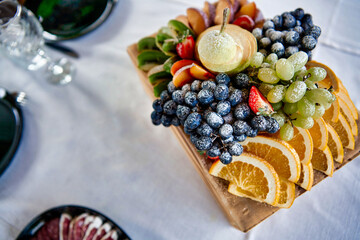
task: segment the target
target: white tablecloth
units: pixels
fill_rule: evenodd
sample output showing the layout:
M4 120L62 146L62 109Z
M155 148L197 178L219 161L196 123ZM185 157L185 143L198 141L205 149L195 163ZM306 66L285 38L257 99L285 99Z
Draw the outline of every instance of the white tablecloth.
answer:
M279 211L246 234L232 227L182 149L175 137L169 129L153 126L150 121L151 101L145 92L126 52L126 47L143 37L156 31L170 19L184 13L188 6L202 7L203 0L132 0L120 0L109 19L98 30L78 39L63 43L77 50L82 58L73 61L77 68L77 77L70 85L63 87L50 85L42 79L36 79L3 57L0 62L0 85L11 91L25 91L29 97L28 105L24 109L25 126L20 147L11 165L0 179L0 239L14 239L31 219L43 211L55 206L67 204L79 204L98 210L114 220L134 239L315 239L359 239L360 233L360 159L356 159L322 182L307 193L298 198L290 209ZM314 22L324 30L313 58L330 66L343 81L356 105L360 107L359 85L360 53L359 0L308 0L304 1L274 0L257 0L258 6L267 18L300 7L313 14Z

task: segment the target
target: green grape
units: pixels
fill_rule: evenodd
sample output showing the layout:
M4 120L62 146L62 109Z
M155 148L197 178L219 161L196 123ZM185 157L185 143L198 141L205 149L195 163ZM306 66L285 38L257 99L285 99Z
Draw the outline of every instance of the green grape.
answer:
M272 53L268 55L265 60L266 63L273 64L277 62L278 61L278 57L277 54L273 53Z
M271 68L271 64L264 62L263 62L260 67L263 68Z
M276 70L276 63L274 63L270 65L270 68L274 70Z
M285 141L289 141L293 138L294 134L294 130L291 124L287 123L285 123L280 129L280 135L281 139L283 139Z
M304 117L310 117L314 115L315 111L315 104L309 100L305 97L304 97L299 101L298 100L297 105L299 113Z
M330 103L330 104L336 100L336 97L326 89L318 88L317 89L313 89L309 91L306 93L306 97L311 101L315 103L319 103L325 106L325 104Z
M313 127L314 123L314 121L312 117L304 117L297 113L291 115L292 122L294 126L303 128L304 129L309 129Z
M264 60L264 55L259 52L256 52L252 58L251 61L250 66L258 68L260 67Z
M299 81L303 81L304 76L306 76L307 70L305 66L304 67L299 70L300 71L295 72L294 76L294 80Z
M285 94L284 100L285 98L286 102L293 103L294 103L300 100L305 95L307 88L306 84L302 81L295 81L289 86Z
M271 117L275 119L278 123L281 128L285 123L286 117L286 116L280 109L278 112L271 115Z
M296 103L285 103L283 109L283 110L286 114L290 114L289 115L294 113L297 112L298 108Z
M278 77L283 80L289 80L293 78L294 74L294 67L291 62L287 61L286 59L282 58L283 59L279 59L276 63L276 72Z
M276 85L276 86L272 88L269 92L267 96L268 101L271 103L277 103L281 101L284 97L286 90L286 89L284 85Z
M263 83L261 83L259 87L259 90L266 98L267 96L270 91L274 86L274 85Z
M318 119L324 115L325 111L325 109L323 105L317 103L316 105L315 103L315 111L313 116L312 116L314 120Z
M325 109L326 110L327 110L331 107L332 103L326 102L322 104Z
M305 80L307 81L304 81L308 89L316 89L317 87L317 85L313 82L309 80Z
M262 81L266 83L275 84L280 81L280 80L275 71L276 70L274 70L270 68L260 68L258 74L258 78Z
M312 67L314 68L310 68L307 72L307 74L310 74L310 77L307 78L307 80L314 82L320 81L324 79L326 79L325 78L327 74L326 70L320 67Z
M274 111L280 110L282 108L283 104L281 101L276 103L271 103L272 106Z
M306 64L308 60L308 56L305 52L301 51L299 51L288 58L288 61L293 64L294 68L295 73L296 72L300 70Z

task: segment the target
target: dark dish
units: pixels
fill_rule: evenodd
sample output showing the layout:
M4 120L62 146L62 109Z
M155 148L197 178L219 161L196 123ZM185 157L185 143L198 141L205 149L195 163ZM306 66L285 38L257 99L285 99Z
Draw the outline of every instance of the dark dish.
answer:
M119 226L106 216L94 210L85 207L73 205L66 205L57 207L56 207L46 211L33 219L24 229L17 238L17 240L21 240L52 239L72 240L83 239L89 240L93 239L100 240L128 240L130 239L124 231Z
M11 162L19 146L22 133L23 125L23 120L21 108L17 102L15 97L2 88L0 88L0 175L4 172Z
M37 0L35 1L23 1L24 6L31 10L38 18L44 29L44 37L46 40L53 41L75 38L83 35L93 30L106 20L118 0L76 0L72 1L60 0Z

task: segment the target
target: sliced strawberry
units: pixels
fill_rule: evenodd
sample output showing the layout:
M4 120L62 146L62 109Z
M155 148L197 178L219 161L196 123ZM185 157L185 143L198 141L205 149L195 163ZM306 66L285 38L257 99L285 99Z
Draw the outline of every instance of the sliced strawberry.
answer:
M237 25L244 29L249 30L247 31L252 31L255 25L255 24L254 20L247 15L242 15L236 19L233 23L235 25Z
M215 157L211 157L207 155L207 158L213 161L215 161L219 159L219 156Z
M193 36L190 35L181 40L180 41L176 46L176 50L179 56L184 59L194 59L195 43Z
M271 105L268 101L258 89L254 86L252 86L249 95L249 105L252 111L256 114L268 115L274 112L274 111Z

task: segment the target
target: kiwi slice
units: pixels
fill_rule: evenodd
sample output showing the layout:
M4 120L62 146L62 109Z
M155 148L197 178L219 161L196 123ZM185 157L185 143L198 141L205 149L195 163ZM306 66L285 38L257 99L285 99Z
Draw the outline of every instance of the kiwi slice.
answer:
M179 21L173 19L168 22L168 26L176 35L178 39L182 38L188 34L192 35L194 38L194 39L196 38L196 34L189 28L186 25Z
M144 50L159 50L157 46L156 45L155 38L153 37L147 37L140 39L137 44L138 53Z
M169 57L162 52L163 51L155 50L144 50L139 54L137 58L138 62L138 67L143 70L146 71L150 70L151 68L150 66L154 67L153 66L164 63Z

